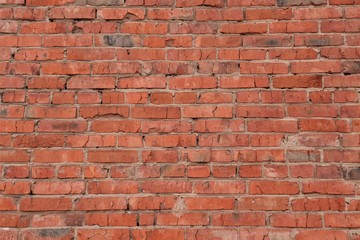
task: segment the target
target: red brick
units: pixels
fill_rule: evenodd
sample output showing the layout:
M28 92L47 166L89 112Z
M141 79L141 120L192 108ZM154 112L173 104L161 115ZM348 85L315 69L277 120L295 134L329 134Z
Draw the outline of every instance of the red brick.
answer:
M204 147L208 146L209 147L224 147L228 146L232 147L237 146L249 146L249 136L246 134L233 134L217 135L214 134L210 135L203 135L199 137L199 146Z
M285 195L294 195L299 193L299 187L298 183L294 182L282 181L252 181L254 182L250 182L250 189L249 189L251 194L266 194Z
M171 213L158 213L157 216L156 220L156 224L160 226L190 226L195 225L195 224L199 226L208 225L209 223L209 216L205 213L184 213L180 215Z
M338 239L340 240L344 240L348 239L347 236L346 232L337 230L302 230L298 232L295 237L296 240L308 240L325 239L334 240Z
M224 5L224 3L220 0L197 0L189 2L185 0L178 0L180 1L176 1L176 7L184 7L201 6L206 6L219 7L223 7Z
M247 240L254 239L262 239L267 237L271 238L275 238L291 239L291 231L288 229L278 229L280 228L275 229L263 228L258 228L260 227L255 228L251 227L253 228L242 228L239 232L243 238Z
M139 190L139 186L137 182L127 181L108 180L105 180L101 181L93 181L88 183L87 188L87 192L91 194L122 194L129 193L127 194L133 193L137 193Z
M140 123L139 121L129 120L97 120L92 122L91 126L91 130L95 132L129 132L131 133L140 131Z
M25 166L10 166L5 169L5 178L10 178L14 179L21 178L28 178L29 176L29 167Z
M33 121L23 120L15 121L17 120L0 120L1 125L0 130L2 132L33 132L34 128L34 123Z
M64 50L60 49L20 49L15 53L14 58L17 60L22 60L33 61L38 60L36 61L55 60L60 60L64 59Z
M229 0L228 5L229 6L233 7L234 6L274 6L276 1L274 0L254 0L256 1L248 0L243 1L233 0Z
M178 107L138 107L136 106L131 109L131 116L132 118L141 119L163 119L161 118L168 119L176 119L180 118L181 113L180 110L182 110Z
M111 213L107 214L101 213L87 213L85 217L85 225L90 226L94 225L103 226L128 226L126 227L136 226L136 214L128 213Z
M325 33L342 32L358 32L358 28L359 24L358 22L353 20L341 21L332 20L330 21L323 21L321 24L321 31Z
M0 216L1 216L0 225L3 228L13 228L24 227L28 227L29 225L29 218L27 217L23 217L19 214L14 214L10 213L8 214L2 213Z
M317 88L322 87L322 77L320 76L304 76L299 75L295 76L281 76L273 78L273 86L276 88L309 88L307 87Z
M269 120L265 121L261 120L252 120L248 121L248 131L251 132L298 132L298 128L297 121L287 120L281 120L283 121L275 120Z
M174 197L133 197L129 199L129 205L130 209L135 210L167 210L171 209L175 206L176 202L176 198Z
M74 2L74 0L52 0L48 1L40 0L31 0L27 2L26 1L26 5L31 6L57 6L66 5Z
M8 162L12 163L13 162L17 163L26 162L30 161L30 155L27 151L21 150L1 150L0 153L0 162Z
M343 198L301 198L299 199L294 199L291 203L291 204L293 211L344 211L345 209L345 199Z
M314 21L303 21L299 22L278 22L270 23L269 26L269 32L272 33L313 33L318 32L318 23Z
M76 116L76 108L74 107L52 107L32 106L28 106L26 110L27 110L27 112L26 116L29 118L75 118Z
M33 89L65 89L66 79L61 77L54 77L50 76L48 77L36 77L29 79L28 83L27 84L28 88Z
M337 106L331 105L289 105L287 108L288 111L288 115L292 117L337 117L338 115L338 110Z
M20 234L21 238L28 239L45 239L50 235L53 239L57 240L64 239L70 239L74 237L74 230L69 228L50 228L46 229L38 228L36 229L25 229L20 232Z
M177 78L172 78L169 83L169 87L173 89L189 89L208 88L214 88L217 86L217 82L215 78L211 77L199 77L193 78L175 77Z
M173 95L171 93L155 92L156 93L152 93L150 97L150 102L156 104L171 104L173 101Z
M312 181L304 182L302 191L306 194L318 193L322 194L343 195L351 195L355 194L355 185L350 182L345 182L333 180L334 181Z
M343 117L352 118L356 118L360 116L360 108L358 106L354 105L352 106L342 106L340 109L340 116Z
M246 74L283 74L288 73L288 65L284 63L256 63L248 62L244 62L240 64L240 72Z
M269 50L269 57L272 59L291 60L298 59L316 59L318 54L318 53L315 49L311 48L307 48L305 49L279 49Z
M84 169L84 177L89 179L94 178L103 178L107 177L109 170L109 169L105 167L99 166L89 165L91 166L85 166Z
M340 62L336 61L318 61L316 62L300 62L292 63L291 66L291 72L294 73L336 73L341 72L341 69Z
M300 131L305 131L324 132L350 132L350 124L351 123L346 120L340 120L320 119L301 119L299 122L299 127Z
M55 175L55 168L51 166L33 166L31 170L31 176L35 179L40 179L53 178Z
M238 233L236 229L217 228L211 227L213 228L197 229L189 229L187 232L187 239L191 240L202 239L217 239L215 238L222 239L238 239L239 237Z
M159 229L136 229L132 231L132 235L134 239L135 240L142 240L146 239L149 240L153 240L171 238L175 240L185 240L185 231L186 230L182 229L163 228Z
M228 23L224 24L221 24L220 27L220 32L226 34L250 34L265 33L267 30L267 25L263 23L253 24L255 23Z
M104 104L113 104L124 103L125 101L125 95L123 92L109 91L103 91L102 96L101 102ZM99 94L94 92L93 94L92 92L91 95L94 95L94 100L96 97L96 103L99 103L100 101L100 96ZM88 98L87 99L84 95L84 100L85 102ZM78 94L78 98L80 97ZM91 94L90 93L86 93L89 94Z
M213 216L213 225L218 226L264 226L265 224L265 215L262 213L214 213Z
M26 198L22 198L19 204L19 209L22 211L28 212L29 211L33 212L33 211L37 212L48 211L67 211L72 209L72 199L68 198L32 198L28 197Z
M250 8L245 10L245 15L247 20L265 20L269 19L284 20L290 20L292 17L292 10L290 9L266 9L268 8L260 9L262 8L256 9L250 9Z
M58 178L62 179L71 178L77 178L81 177L82 173L82 168L79 166L60 166L58 169Z
M28 194L30 193L31 183L28 181L23 181L17 180L19 181L15 181L11 180L13 181L2 181L0 184L0 192L2 192L2 194L9 195L21 195Z
M79 74L90 74L90 64L88 63L84 63L78 62L76 63L72 62L71 64L67 63L43 63L42 66L42 70L43 74L55 75L60 74L76 75Z
M243 15L240 10L239 10L235 8L233 9L221 9L223 10L215 9L197 9L195 13L195 19L199 21L239 21L243 20Z
M181 154L181 159L185 161L191 162L202 163L206 162L210 162L210 157L211 155L209 151L205 150L184 150Z
M360 86L360 82L358 78L355 76L349 75L347 76L326 76L324 79L324 83L325 87L342 87L347 88L352 87L356 87Z
M181 36L171 36L167 37L155 36L146 36L145 35L143 44L147 47L157 48L169 46L170 47L191 47L192 45L192 37L183 35Z
M313 5L317 6L326 4L328 2L325 0L297 0L293 1L289 0L279 0L281 1L276 1L278 2L278 6L302 6Z
M244 130L244 121L242 120L197 120L194 125L194 131L197 132L243 132Z
M183 165L167 165L162 168L162 173L163 177L184 177L185 175L185 166ZM205 168L195 168L198 166L191 166L187 169L189 170L188 175L190 175L190 177L203 177L202 175L206 174L206 176L209 176L210 174L210 170L209 168L205 166ZM196 173L199 173L199 176L195 176Z
M168 24L166 23L157 23L147 22L149 23L143 22L130 22L130 21L125 23L121 26L120 30L122 33L139 34L164 34L167 32Z
M188 166L187 171L187 176L190 178L203 178L210 177L210 168L209 166L193 165L192 166Z
M196 182L194 185L194 191L195 193L208 194L232 194L237 193L237 194L241 193L245 193L245 182L241 181L204 181L202 182Z
M46 150L38 149L34 151L34 161L37 162L46 163L67 162L83 162L84 160L84 154L82 150Z
M192 10L190 9L170 9L172 10L164 9L152 9L148 11L148 19L157 20L190 20L194 19L194 14Z
M264 175L265 177L270 178L275 178L279 179L280 178L284 178L288 177L288 169L286 166L278 165L272 165L268 164L270 165L266 165L263 167Z
M53 104L74 104L75 102L75 92L60 92L58 93L54 93L53 96Z
M239 167L239 176L245 178L258 178L262 176L262 169L260 165L243 165Z
M88 162L107 163L126 163L137 162L137 151L127 150L111 151L113 150L97 150L93 151L89 151L88 154Z
M87 128L87 124L85 121L81 120L40 120L38 126L38 131L41 132L56 132L60 133L69 132L84 132Z
M145 60L143 61L150 60L165 60L165 51L162 49L129 49L125 50L121 49L117 49L116 52L116 56L118 60Z
M289 208L289 199L286 197L240 197L237 202L237 206L239 210L246 211L281 211L288 210Z
M223 88L249 88L264 87L269 87L268 78L266 77L258 76L260 77L221 77L220 80L220 87Z
M230 106L185 106L187 107L183 107L183 114L182 114L184 118L231 118L232 116L232 107Z
M6 47L26 46L30 47L33 46L41 46L41 36L22 36L16 37L18 36L14 36L8 35L10 36L0 36L1 43L0 44L1 47L5 46Z
M359 226L359 215L355 213L341 214L330 214L330 213L324 215L325 225L325 227L342 228L358 228Z
M296 178L310 178L314 177L314 166L309 164L308 165L304 164L298 164L300 165L296 165L290 166L290 176Z
M240 37L232 36L217 37L211 36L200 36L195 38L194 43L196 47L204 48L211 47L237 47L241 46L242 40Z
M93 74L122 74L129 73L127 74L134 73L138 73L140 70L140 64L137 62L107 62L104 61L100 62L94 62L92 65L92 70Z
M65 213L61 213L47 214L46 216L36 213L32 215L31 222L30 221L31 226L39 228L54 227L59 227L76 226L80 226L83 221L84 217L84 214L74 213L66 214L66 211Z
M116 117L125 118L129 117L129 107L125 106L107 106L96 105L92 106L85 106L79 107L79 109L78 113L79 117L86 119L89 118L98 118L110 116Z
M142 160L145 162L177 162L178 160L178 156L177 151L171 150L146 150L142 152Z
M34 183L32 187L32 191L34 194L43 195L57 195L64 194L62 195L75 194L83 194L85 191L85 183L82 181L47 181L49 182L43 181L39 181Z
M167 55L167 59L175 61L186 61L205 60L214 60L216 57L216 51L212 49L175 49L173 50L168 50Z
M75 207L76 210L85 211L83 210L89 211L110 210L122 210L127 208L126 205L126 199L124 198L104 197L98 198L100 197L89 197L87 198L81 198L76 202Z
M170 23L169 28L169 32L172 34L187 34L191 33L196 34L208 34L215 33L217 30L217 25L216 25L212 23L203 23L199 22L201 23Z
M358 102L358 93L354 91L338 91L334 92L334 102L339 103L356 102Z
M58 8L52 8L48 13L49 19L94 19L96 14L95 8L85 7L70 7L64 8L65 7L60 7Z
M1 197L0 200L0 210L3 211L8 211L17 210L17 205L14 199L12 198L5 197Z
M44 46L51 47L56 47L75 46L79 47L84 46L91 46L92 44L92 36L86 35L81 36L69 35L58 35L54 36L50 35L46 35L48 36L44 36Z
M283 107L278 106L260 105L258 106L240 106L236 108L236 115L237 117L258 118L264 117L269 118L283 118L285 114Z
M341 35L336 35L332 34L330 35L326 34L318 35L313 34L309 35L299 35L295 36L294 41L295 46L338 46L343 44L343 39Z
M186 193L191 191L192 185L191 183L186 181L166 180L153 180L151 181L147 181L142 184L142 192L149 193Z
M118 87L121 88L132 88L136 89L141 88L165 88L166 82L166 78L162 77L132 77L128 78L120 78L118 83Z
M270 220L272 226L277 227L287 227L306 228L313 228L317 227L318 228L322 226L322 219L321 215L313 214L290 214L283 213L279 214L275 214L271 215Z
M229 210L234 209L235 205L235 199L233 198L220 198L216 199L212 198L185 198L184 201L187 210Z
M77 239L82 240L86 240L94 236L105 236L106 238L113 239L125 240L130 238L130 233L129 229L123 229L105 228L82 228L78 230L77 235Z
M256 36L244 36L243 39L243 46L248 47L263 47L261 48L268 47L290 47L293 45L293 41L291 37L285 35L263 36L260 35Z
M313 91L315 92L310 92L309 97L310 102L315 103L331 103L332 101L332 92L328 91Z
M322 147L339 146L340 144L340 136L337 134L321 134L315 133L313 134L303 134L295 136L292 136L288 137L287 142L288 140L288 145L293 146L297 146L318 147ZM311 156L310 159L312 158Z

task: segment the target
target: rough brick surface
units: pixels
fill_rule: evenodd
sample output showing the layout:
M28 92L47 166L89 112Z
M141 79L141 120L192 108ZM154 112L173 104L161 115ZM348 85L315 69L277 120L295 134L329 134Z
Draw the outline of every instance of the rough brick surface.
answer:
M360 239L360 202L359 198L360 162L360 0L0 0L0 239L79 240L93 239L148 240L257 240Z

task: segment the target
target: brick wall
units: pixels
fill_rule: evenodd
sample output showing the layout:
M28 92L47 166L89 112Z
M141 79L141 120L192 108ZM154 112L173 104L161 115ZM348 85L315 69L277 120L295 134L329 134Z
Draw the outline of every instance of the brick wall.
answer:
M0 0L0 239L68 240L72 239L193 240L319 239L360 240L360 202L359 193L360 167L360 109L359 100L360 78L360 0L47 0Z

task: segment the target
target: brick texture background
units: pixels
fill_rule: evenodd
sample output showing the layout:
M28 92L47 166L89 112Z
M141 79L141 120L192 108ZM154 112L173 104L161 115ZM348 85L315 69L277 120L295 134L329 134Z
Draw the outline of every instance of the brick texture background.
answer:
M360 107L359 103L360 71L360 0L12 0L0 0L0 239L43 240L99 239L110 240L258 240L310 240L360 240L360 202L359 193L360 167Z

